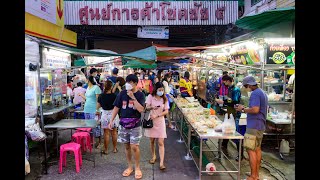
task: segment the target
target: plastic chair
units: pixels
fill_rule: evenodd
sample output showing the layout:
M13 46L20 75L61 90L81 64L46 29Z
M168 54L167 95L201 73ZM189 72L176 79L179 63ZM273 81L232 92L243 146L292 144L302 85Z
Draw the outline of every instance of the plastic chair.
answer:
M87 149L89 149L91 154L92 150L91 143L91 137L89 133L87 132L77 132L72 135L72 141L73 141L81 145L83 151L86 152ZM85 141L87 142L84 142Z
M70 143L64 144L60 146L60 154L59 169L59 173L62 173L62 166L66 167L66 163L67 151L73 151L75 158L76 168L76 172L78 173L80 172L80 168L82 165L82 156L80 146L80 144L72 142Z
M76 132L86 132L90 133L92 129L93 128L76 128Z

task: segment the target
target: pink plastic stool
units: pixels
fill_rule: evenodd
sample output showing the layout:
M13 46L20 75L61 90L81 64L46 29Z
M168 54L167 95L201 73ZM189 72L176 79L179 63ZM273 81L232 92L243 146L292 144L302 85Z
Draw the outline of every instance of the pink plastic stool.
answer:
M80 146L80 144L72 142L70 143L64 144L60 146L60 154L59 169L59 173L62 173L62 166L66 167L66 163L67 151L73 151L75 158L76 168L76 172L79 173L80 171L80 166L82 166L82 156Z
M72 140L77 143L81 145L83 151L87 151L85 150L89 149L91 154L92 150L91 143L91 138L89 133L87 132L77 132L72 135ZM86 143L84 141L85 139Z

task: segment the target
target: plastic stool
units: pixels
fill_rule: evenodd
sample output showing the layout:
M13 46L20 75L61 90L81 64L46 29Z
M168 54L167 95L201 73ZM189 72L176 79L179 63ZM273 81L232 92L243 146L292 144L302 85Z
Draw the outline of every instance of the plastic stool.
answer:
M59 169L59 173L62 173L62 166L66 167L66 161L67 151L73 151L75 158L76 168L76 172L79 173L80 171L80 166L82 166L82 156L80 146L80 144L72 142L70 143L64 144L60 146L60 154Z
M87 132L77 132L72 135L72 140L77 143L81 145L83 151L87 151L85 150L89 149L91 154L92 150L91 143L91 138L89 133ZM83 141L86 140L86 143Z
M76 132L86 132L90 133L92 129L93 128L76 128Z

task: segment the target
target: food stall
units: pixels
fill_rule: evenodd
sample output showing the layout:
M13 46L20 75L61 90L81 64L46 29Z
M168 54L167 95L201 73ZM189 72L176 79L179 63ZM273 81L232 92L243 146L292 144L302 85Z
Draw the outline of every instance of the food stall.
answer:
M223 139L239 139L241 144L243 139L242 135L235 131L235 128L230 128L224 125L225 129L220 129L222 122L216 115L211 115L209 109L202 107L198 101L192 97L183 98L181 97L173 98L176 106L174 111L176 119L176 125L180 133L180 140L177 142L184 142L187 148L187 152L185 158L187 160L193 160L195 163L199 171L199 179L201 179L203 175L213 175L213 173L237 173L237 179L240 180L240 162L236 165L228 159L221 149L221 143ZM230 164L231 163L233 167L228 169L221 164L221 158L226 158ZM209 159L204 152L212 152L214 156L213 160ZM213 169L208 168L214 161L216 164L215 168ZM209 146L205 141L209 141L215 146ZM239 153L241 157L241 149L239 149ZM222 165L218 167L218 163Z
M213 55L212 51L218 51L211 49L205 50L206 56L199 59L207 62L211 58L215 64L223 65L224 67L228 69L229 75L233 70L233 75L235 80L235 84L242 81L245 76L250 75L254 77L258 83L259 87L263 89L268 96L269 104L267 122L267 128L265 134L271 136L275 135L278 146L277 149L280 145L280 137L285 137L290 139L294 142L291 138L294 134L294 126L295 122L294 117L294 104L292 100L294 95L294 91L289 91L287 87L288 76L294 74L295 65L295 38L255 38L251 39L217 46L224 54L227 58L227 61L215 60L215 57L208 57ZM249 99L250 93L248 95L242 88L241 90L243 103L247 104ZM208 73L208 68L204 68L202 74ZM266 140L269 138L263 138Z

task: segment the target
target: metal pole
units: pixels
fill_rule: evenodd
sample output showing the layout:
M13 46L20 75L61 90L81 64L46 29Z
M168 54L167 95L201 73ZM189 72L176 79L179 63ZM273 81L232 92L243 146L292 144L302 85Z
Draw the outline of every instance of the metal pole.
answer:
M86 37L85 40L85 50L88 50L88 41Z
M295 83L293 83L293 87L292 102L292 109L291 124L291 134L293 131L293 114L295 110Z
M283 101L285 101L286 89L286 82L287 74L287 70L283 70L284 72L284 77L283 82L284 80L283 89Z
M202 168L202 142L203 140L200 135L200 150L199 154L200 152L199 159L199 180L201 180L201 176L202 172L201 174Z
M39 63L36 65L38 65L37 69L38 77L39 94L40 98L40 116L41 124L42 132L43 130L45 134L46 132L44 126L43 110L42 101L41 85L40 82L41 84L40 73L40 67L42 59L42 48L43 47L39 46L40 54L39 52L40 58ZM44 146L45 152L44 151L45 158L44 156L45 166L45 174L47 174L47 142L45 138L44 142Z
M241 180L241 170L240 172L241 166L241 160L242 156L241 158L242 143L243 140L241 139L239 139L239 154L238 169L238 180Z

